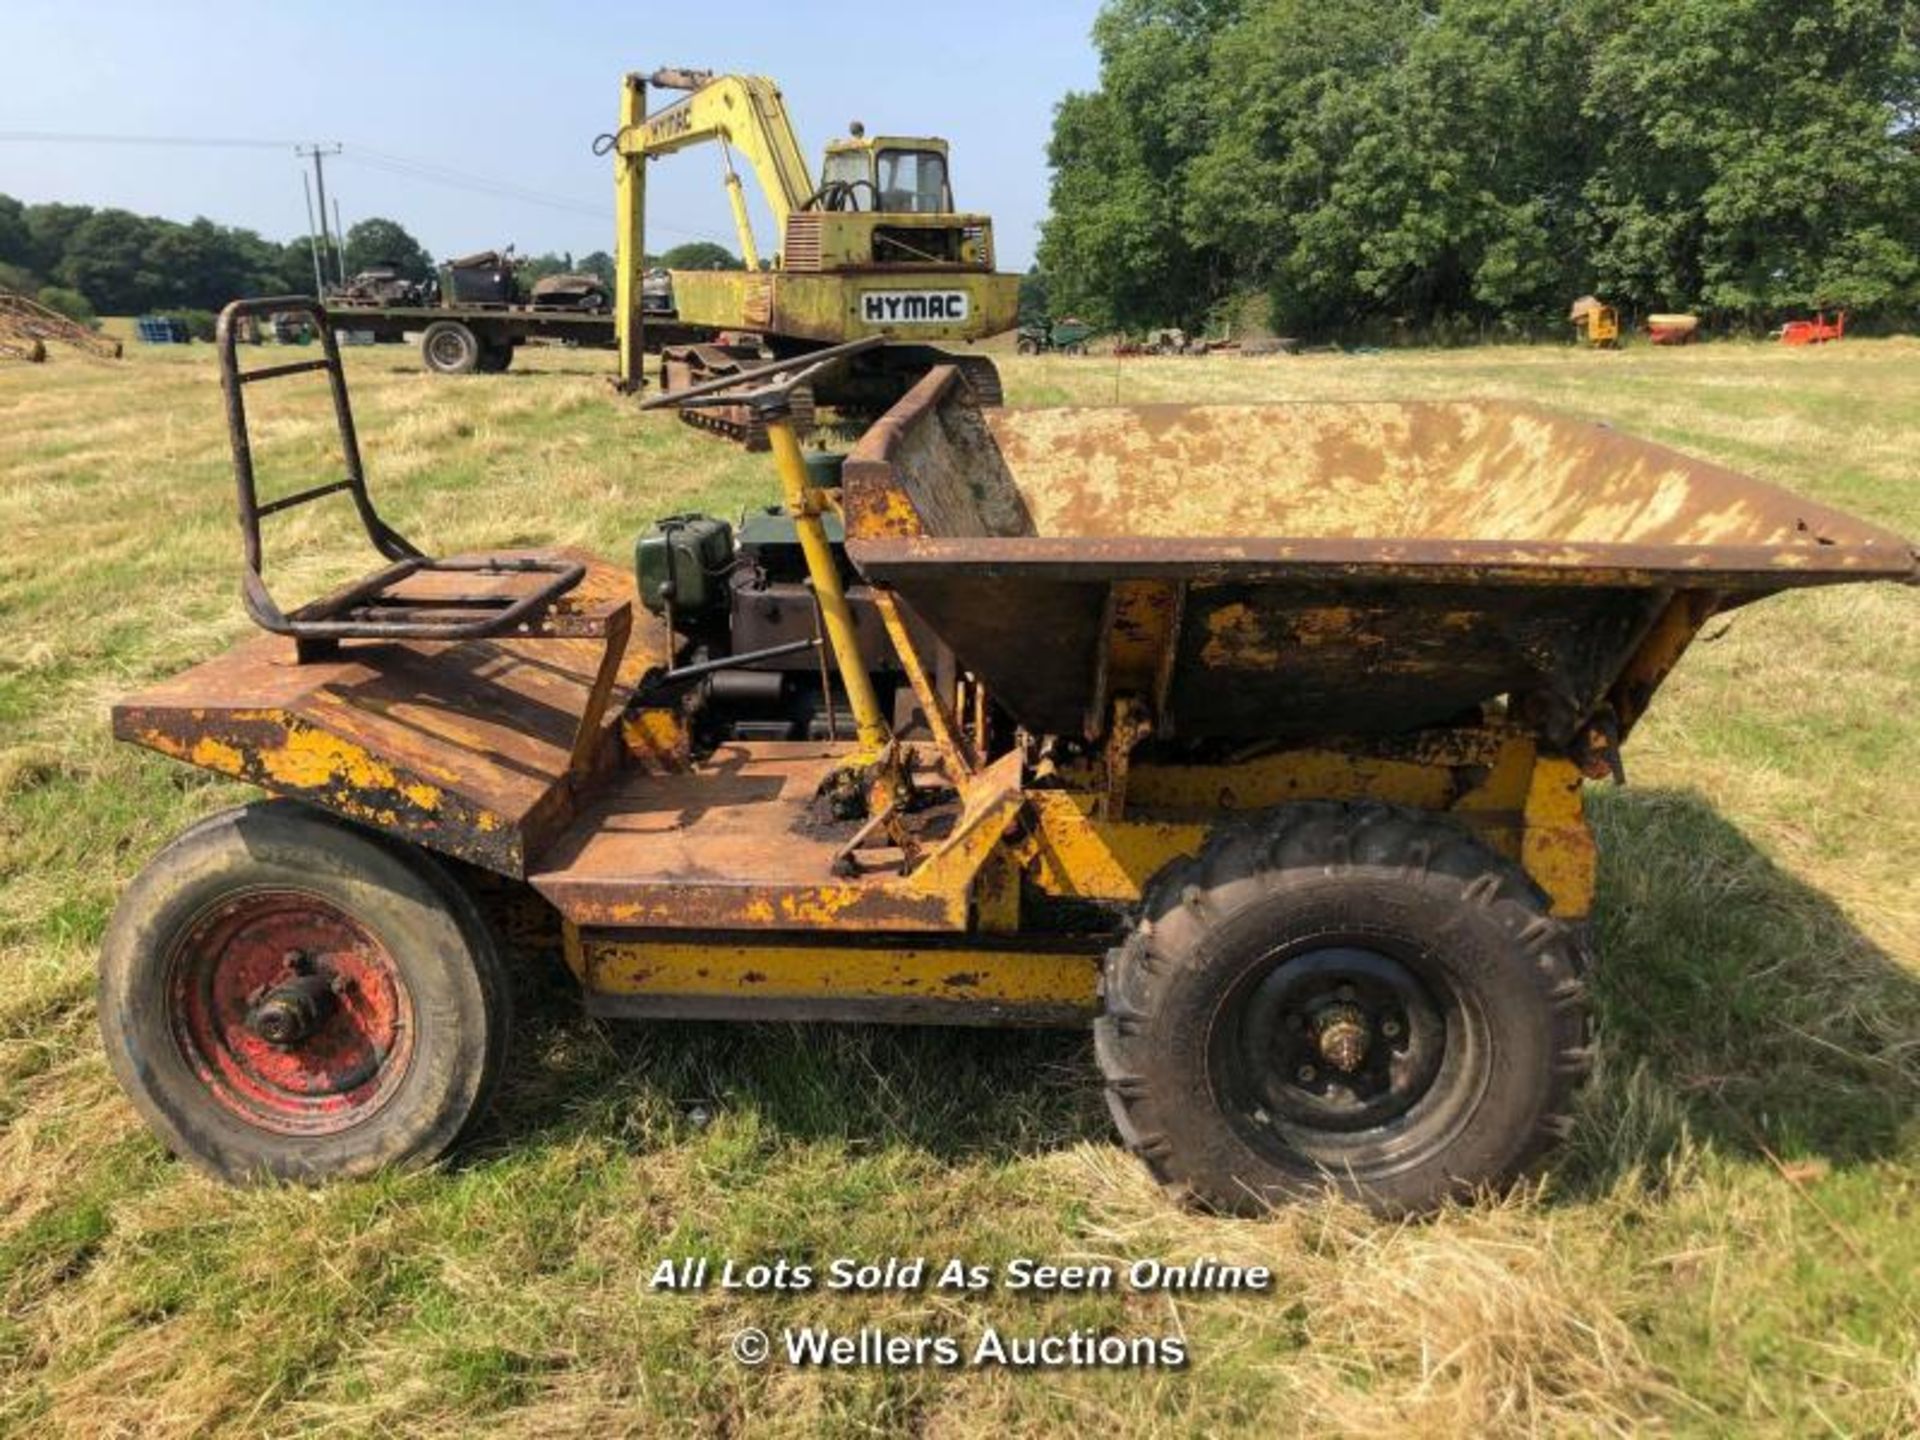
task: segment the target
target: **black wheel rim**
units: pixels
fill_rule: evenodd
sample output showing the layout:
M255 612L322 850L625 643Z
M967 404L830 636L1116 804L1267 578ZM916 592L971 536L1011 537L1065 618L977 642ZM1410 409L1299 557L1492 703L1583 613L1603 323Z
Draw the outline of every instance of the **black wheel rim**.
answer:
M1349 934L1320 936L1278 948L1250 967L1219 1008L1208 1041L1208 1062L1217 1100L1244 1141L1271 1162L1286 1169L1374 1179L1419 1164L1449 1144L1470 1116L1485 1086L1486 1024L1479 1012L1422 949L1396 936Z

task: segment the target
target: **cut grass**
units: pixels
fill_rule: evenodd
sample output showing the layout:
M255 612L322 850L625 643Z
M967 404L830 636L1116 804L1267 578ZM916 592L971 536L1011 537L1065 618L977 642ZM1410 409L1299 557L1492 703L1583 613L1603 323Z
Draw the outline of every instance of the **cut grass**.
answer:
M1173 1211L1112 1141L1081 1036L813 1027L607 1026L576 1018L549 952L517 945L524 1015L502 1104L470 1148L442 1170L320 1190L225 1191L164 1156L111 1085L93 1029L93 954L118 889L173 832L246 791L110 743L110 701L243 635L226 445L207 349L0 370L0 999L0 1427L19 1434L757 1431L780 1433L1484 1433L1905 1434L1920 1429L1920 908L1920 773L1906 760L1920 688L1920 595L1883 587L1783 596L1741 612L1690 654L1628 752L1633 788L1599 791L1602 1063L1571 1145L1540 1189L1408 1228L1309 1205L1253 1225ZM1006 360L1012 402L1513 396L1604 419L1919 534L1920 345L1895 340L1802 354L1738 345L1608 356L1553 349L1236 361ZM610 398L599 357L523 351L526 372L456 383L421 375L401 351L350 354L360 426L376 493L398 527L438 550L511 542L580 544L619 557L656 514L758 503L772 491L765 463ZM656 1294L646 1280L660 1259L888 1256L1217 1259L1272 1265L1275 1293L1210 1297ZM1185 1371L745 1370L726 1357L732 1330L806 1323L978 1336L1087 1327L1185 1335L1194 1361ZM333 469L320 397L289 382L255 398L271 483L292 487ZM274 581L309 594L362 565L340 514L292 517L273 531Z

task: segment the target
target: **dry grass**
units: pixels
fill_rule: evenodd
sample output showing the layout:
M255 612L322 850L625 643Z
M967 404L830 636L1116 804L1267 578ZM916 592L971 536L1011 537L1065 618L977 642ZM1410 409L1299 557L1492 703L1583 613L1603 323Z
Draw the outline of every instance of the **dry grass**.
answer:
M475 1148L446 1170L314 1192L221 1190L163 1156L111 1088L92 1028L92 954L118 888L175 829L243 792L112 745L104 721L111 698L241 634L223 430L206 349L0 370L0 957L0 1430L33 1434L731 1432L970 1435L1096 1430L1106 1434L1910 1434L1920 1429L1920 883L1920 774L1911 763L1920 668L1920 597L1883 588L1783 597L1749 609L1688 659L1629 754L1635 787L1594 797L1606 855L1600 918L1605 1059L1566 1157L1540 1190L1407 1228L1320 1206L1235 1225L1174 1213L1111 1142L1079 1037L782 1027L603 1027L574 1018L543 954L523 953L527 1016L500 1113ZM1919 534L1920 345L1886 341L1803 355L1740 345L1605 357L1550 349L1253 361L1008 360L1013 401L1516 396L1603 418ZM610 400L591 356L533 355L529 374L438 383L385 349L352 355L362 432L385 509L437 549L508 540L577 542L619 555L650 516L694 505L733 509L766 490L761 463ZM1269 1296L670 1296L644 1285L662 1257L890 1255L1259 1261L1279 1277ZM1022 1334L1087 1326L1187 1336L1195 1362L1179 1372L742 1370L725 1356L729 1331L801 1323ZM290 589L315 588L358 563L339 531L304 519L279 531L275 560ZM262 402L260 433L300 470L320 463L326 426L286 389Z

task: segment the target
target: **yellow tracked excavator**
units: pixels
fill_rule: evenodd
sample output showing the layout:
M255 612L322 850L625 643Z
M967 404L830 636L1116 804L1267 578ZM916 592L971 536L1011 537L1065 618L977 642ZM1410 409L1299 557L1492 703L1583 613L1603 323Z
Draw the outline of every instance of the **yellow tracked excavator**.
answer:
M745 270L670 273L670 312L678 325L713 329L714 340L663 349L662 389L671 392L757 364L876 335L889 342L847 366L816 397L798 397L804 424L812 399L858 416L878 414L936 364L957 364L983 404L999 404L1001 383L991 358L945 350L1011 329L1017 322L1018 276L995 272L991 218L954 210L946 141L931 137L869 136L859 124L827 146L818 182L807 163L778 87L766 78L680 69L625 76L619 128L609 146L615 156L618 233L616 316L622 389L641 388L644 317L668 310L658 294L644 295L646 162L698 145L718 145ZM742 407L682 410L682 417L760 449L767 443L763 426ZM752 227L736 154L758 181L779 237L778 250L764 258ZM683 97L648 114L648 88Z

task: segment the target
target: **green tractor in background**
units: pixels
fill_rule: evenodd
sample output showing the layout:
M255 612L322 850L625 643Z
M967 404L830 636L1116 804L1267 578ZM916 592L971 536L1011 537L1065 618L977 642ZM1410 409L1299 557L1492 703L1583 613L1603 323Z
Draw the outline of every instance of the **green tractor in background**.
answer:
M1017 339L1017 351L1025 356L1052 353L1083 356L1086 352L1086 343L1095 332L1093 326L1075 318L1067 317L1057 320L1045 320L1019 328Z

